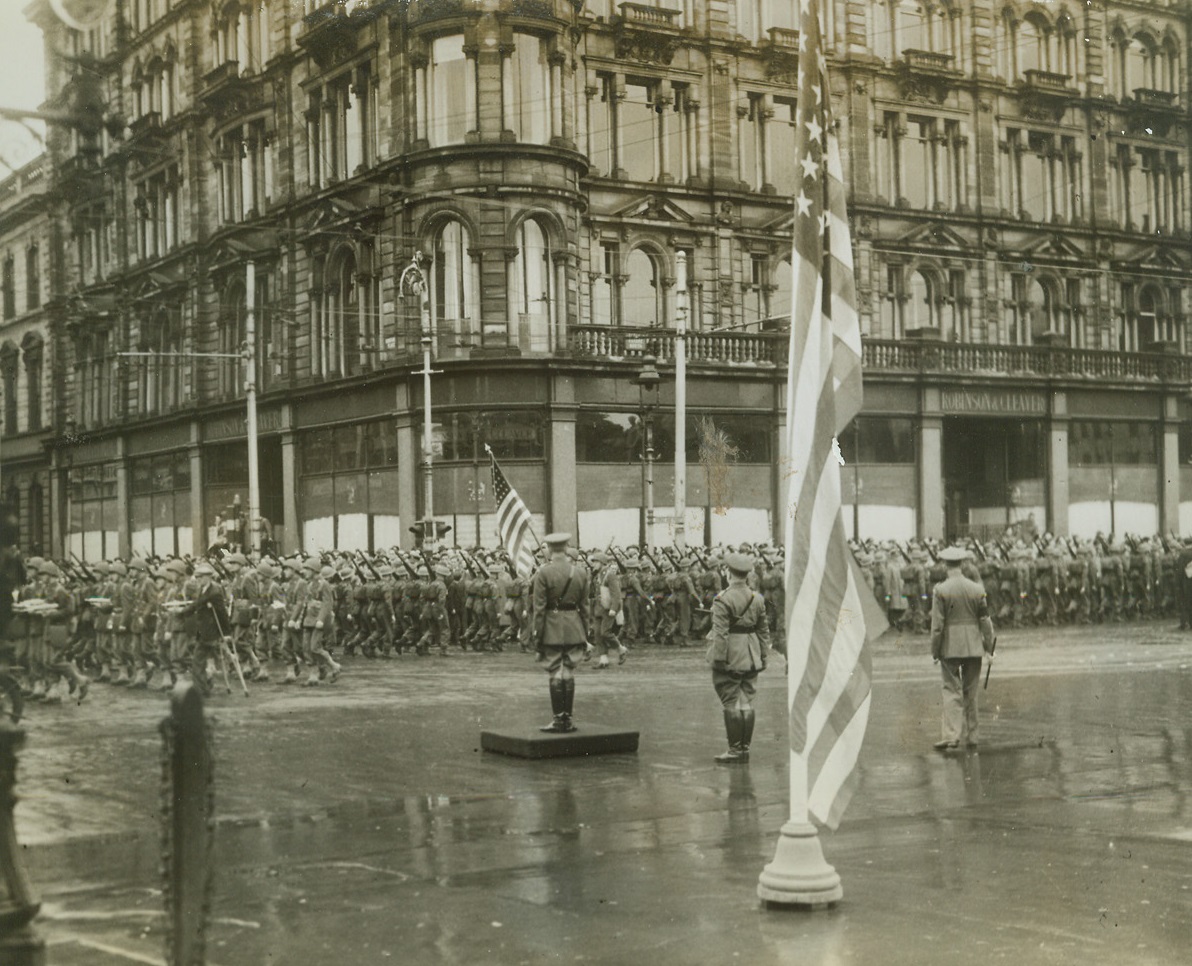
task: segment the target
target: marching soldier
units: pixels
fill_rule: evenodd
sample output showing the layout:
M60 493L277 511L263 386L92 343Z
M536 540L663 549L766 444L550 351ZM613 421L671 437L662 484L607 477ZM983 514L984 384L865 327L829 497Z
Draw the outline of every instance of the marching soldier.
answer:
M596 648L600 655L596 667L603 669L609 666L608 653L615 647L618 654L618 664L624 664L628 650L617 637L617 620L622 611L624 596L618 567L607 554L602 552L591 555L590 560L602 567L596 579L597 591Z

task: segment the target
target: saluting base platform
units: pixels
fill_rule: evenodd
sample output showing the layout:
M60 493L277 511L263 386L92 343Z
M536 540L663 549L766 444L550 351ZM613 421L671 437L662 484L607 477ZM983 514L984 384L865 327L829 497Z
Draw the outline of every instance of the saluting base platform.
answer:
M536 725L481 732L481 746L483 750L521 758L536 759L622 753L637 753L640 733L619 728L613 728L596 724L578 723L576 731L568 733L541 732Z

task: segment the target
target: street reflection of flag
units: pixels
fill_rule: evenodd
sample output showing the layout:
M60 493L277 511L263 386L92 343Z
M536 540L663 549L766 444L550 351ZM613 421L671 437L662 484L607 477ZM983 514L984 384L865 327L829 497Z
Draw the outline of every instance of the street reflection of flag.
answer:
M797 117L794 158L800 188L795 199L792 308L787 393L788 515L786 527L788 662L792 767L806 767L806 810L817 821L836 829L857 782L856 765L870 709L871 665L861 598L845 535L841 510L840 456L835 438L855 416L861 405L861 346L842 168L829 105L829 89L816 0L801 2Z
M538 544L531 527L531 514L515 489L510 485L498 464L490 447L486 443L485 450L490 457L494 496L497 507L497 524L501 543L520 576L530 577L534 569L534 552Z

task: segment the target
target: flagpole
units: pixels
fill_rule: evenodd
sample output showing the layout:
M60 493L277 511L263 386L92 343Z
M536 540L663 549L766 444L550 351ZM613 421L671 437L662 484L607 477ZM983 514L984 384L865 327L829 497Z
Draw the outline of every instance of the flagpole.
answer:
M809 401L808 388L798 381L815 374L812 363L832 356L823 325L824 262L823 213L829 211L823 155L828 141L823 107L829 95L822 59L818 10L820 0L802 4L800 19L800 51L798 81L799 122L796 129L795 162L804 164L795 211L792 252L791 349L788 359L786 422L788 430L787 460L804 459L794 444L797 418L814 427L817 414L813 396L807 411L795 414L797 394L805 404ZM810 819L807 721L797 714L796 704L809 669L816 622L794 617L803 595L792 591L796 561L804 568L803 580L823 566L821 559L811 559L819 549L796 539L796 521L790 512L783 514L784 526L787 650L787 689L790 805L788 821L781 828L774 858L759 875L756 895L767 905L817 909L830 907L844 897L840 877L824 857L816 826ZM808 477L819 468L792 462L792 467L802 466L803 472L788 473L785 506L809 516L815 508L799 506ZM820 265L808 265L808 252L819 252ZM839 477L835 477L837 513L839 517ZM821 486L833 485L825 472ZM821 157L812 149L819 143ZM799 449L807 442L800 437Z

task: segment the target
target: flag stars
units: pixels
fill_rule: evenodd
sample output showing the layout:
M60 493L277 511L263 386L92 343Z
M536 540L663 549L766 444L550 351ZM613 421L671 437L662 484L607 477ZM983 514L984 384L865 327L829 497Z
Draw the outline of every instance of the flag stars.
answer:
M810 211L812 203L811 199L801 190L795 200L798 207L798 212L800 216L806 216L810 217Z
M800 162L806 179L814 180L818 175L819 167L818 163L809 156L806 156Z
M823 132L823 128L818 123L813 116L805 124L812 142L818 143Z

